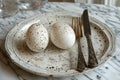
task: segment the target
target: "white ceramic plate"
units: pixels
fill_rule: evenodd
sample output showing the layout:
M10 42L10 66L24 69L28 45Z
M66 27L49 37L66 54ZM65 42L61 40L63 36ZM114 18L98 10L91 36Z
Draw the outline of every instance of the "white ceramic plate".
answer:
M46 50L44 52L38 53L33 52L26 46L25 39L25 34L30 25L31 25L38 22L42 24L47 28L47 29L49 33L49 29L53 23L58 22L64 22L69 24L70 26L72 23L72 19L73 13L72 15L68 13L64 13L60 12L62 13L46 13L35 16L24 21L15 26L8 34L6 38L5 45L6 50L8 53L8 54L12 61L22 68L28 71L38 75L47 76L52 75L55 77L60 77L71 76L81 74L88 71L95 69L96 68L91 69L87 68L82 72L80 73L76 71L77 59L78 52L77 51L77 43L75 43L73 47L71 49L67 50L62 50L55 47L50 41L48 46ZM108 27L108 26L102 23L98 20L94 18L90 18L92 35L92 40L96 55L99 62L99 66L104 63L113 55L115 47L115 38L113 34L109 28ZM88 53L86 41L86 38L83 36L81 39L81 44L82 50L84 54L87 63L88 57ZM79 16L81 15L75 14L73 15L75 16Z

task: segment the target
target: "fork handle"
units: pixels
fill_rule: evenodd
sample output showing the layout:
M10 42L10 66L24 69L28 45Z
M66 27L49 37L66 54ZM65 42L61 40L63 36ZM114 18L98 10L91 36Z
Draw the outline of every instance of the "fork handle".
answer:
M88 55L89 55L88 60L88 67L91 68L95 67L99 64L98 63L95 53L94 49L92 44L91 35L87 34L89 35L86 35L86 37L88 45L88 52L89 50Z
M78 58L77 67L77 71L82 72L85 68L87 66L82 52L80 44L80 39L77 39L78 45Z

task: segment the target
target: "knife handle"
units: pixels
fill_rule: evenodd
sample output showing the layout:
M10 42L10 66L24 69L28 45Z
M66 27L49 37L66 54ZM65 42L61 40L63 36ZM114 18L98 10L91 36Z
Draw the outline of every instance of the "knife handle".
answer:
M86 67L87 67L83 54L81 48L80 43L80 39L77 39L78 45L78 58L77 67L77 71L82 72L85 68Z
M94 49L92 44L91 35L87 34L89 35L86 35L86 37L88 45L88 52L89 50L88 55L89 53L88 62L88 67L91 68L95 67L99 64L98 63L95 53Z

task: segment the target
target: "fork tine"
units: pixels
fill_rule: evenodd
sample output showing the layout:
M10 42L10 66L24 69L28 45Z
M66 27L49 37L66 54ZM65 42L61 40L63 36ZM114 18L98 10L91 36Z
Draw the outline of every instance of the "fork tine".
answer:
M82 30L82 22L80 17L72 17L72 27L75 33L77 38L79 37L83 37Z
M75 29L77 39L78 37L78 32L77 28L78 26L77 21L77 17L75 17Z
M80 31L80 27L79 22L79 18L77 16L77 33L79 39L81 37L80 34L81 36Z
M76 35L76 37L80 36L81 38L83 36L82 31L82 22L80 17L72 17L72 27Z
M81 35L79 36L83 37L82 28L82 21L80 17L79 16L79 21L80 33Z
M76 35L75 28L75 17L72 17L72 27Z
M77 25L77 18L75 17L74 16L72 20L73 24L72 27L75 33L77 39L78 36Z
M74 30L74 17L72 17L72 27Z

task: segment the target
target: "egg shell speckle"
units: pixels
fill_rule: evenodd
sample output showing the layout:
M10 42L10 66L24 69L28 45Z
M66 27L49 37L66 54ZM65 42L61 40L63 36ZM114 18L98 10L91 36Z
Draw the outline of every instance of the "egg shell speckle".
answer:
M36 23L32 25L31 25L26 33L26 39L25 40L27 45L32 51L39 52L42 50L43 50L47 47L49 40L48 33L45 27L43 27L43 25Z
M71 25L70 27L69 25L65 23L58 22L52 25L54 26L51 27L50 36L51 40L55 46L59 47L57 48L66 49L70 48L74 45L75 41L75 34L72 28L71 29Z

